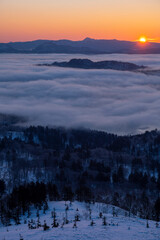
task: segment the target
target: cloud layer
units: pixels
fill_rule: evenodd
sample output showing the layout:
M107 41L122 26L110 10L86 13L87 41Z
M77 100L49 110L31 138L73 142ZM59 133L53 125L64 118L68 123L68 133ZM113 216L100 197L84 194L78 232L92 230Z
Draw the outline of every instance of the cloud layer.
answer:
M0 113L5 113L14 114L27 117L29 120L29 124L35 124L71 127L83 127L108 131L120 134L136 133L148 129L160 128L160 76L149 76L138 73L124 72L108 70L83 70L49 67L38 67L36 64L45 62L50 63L56 61L65 61L74 57L87 58L86 56L78 55L52 54L50 55L28 55L0 54ZM92 60L116 60L129 61L134 63L147 65L153 68L160 68L160 55L119 55L106 55L88 56Z

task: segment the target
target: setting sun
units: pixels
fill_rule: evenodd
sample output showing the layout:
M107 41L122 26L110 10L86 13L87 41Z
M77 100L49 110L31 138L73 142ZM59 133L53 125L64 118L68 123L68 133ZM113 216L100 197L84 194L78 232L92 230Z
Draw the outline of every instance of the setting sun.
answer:
M140 37L139 40L142 44L143 43L147 42L147 41L146 37Z

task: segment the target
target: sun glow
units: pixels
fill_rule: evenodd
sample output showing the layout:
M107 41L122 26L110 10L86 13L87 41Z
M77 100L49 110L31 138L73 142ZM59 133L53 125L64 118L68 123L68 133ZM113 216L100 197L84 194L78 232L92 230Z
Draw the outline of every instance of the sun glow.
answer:
M145 37L140 37L139 40L139 42L144 43L148 42L147 41L147 38Z

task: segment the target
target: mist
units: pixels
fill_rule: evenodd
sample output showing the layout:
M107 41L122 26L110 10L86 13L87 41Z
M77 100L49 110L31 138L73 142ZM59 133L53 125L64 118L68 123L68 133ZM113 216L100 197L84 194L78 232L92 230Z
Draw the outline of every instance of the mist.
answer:
M0 54L0 113L11 114L27 117L27 125L42 125L70 127L80 127L106 131L119 134L133 134L157 128L160 128L160 76L153 76L137 73L108 70L87 70L71 69L52 67L36 66L36 64L43 63L51 63L55 61L67 61L73 58L88 58L95 61L106 60L116 60L127 61L148 66L153 69L160 69L160 55L122 55L118 54L108 55L97 55L91 56L59 54L32 55L22 54Z

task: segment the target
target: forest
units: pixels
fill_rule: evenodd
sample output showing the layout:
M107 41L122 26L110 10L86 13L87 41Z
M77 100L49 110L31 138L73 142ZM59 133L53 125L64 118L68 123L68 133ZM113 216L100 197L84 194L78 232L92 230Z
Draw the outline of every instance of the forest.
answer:
M92 203L96 202L100 202L117 206L139 217L159 221L160 219L160 132L155 130L141 134L128 136L119 136L100 131L85 129L75 129L53 128L38 126L22 127L3 125L0 128L0 222L6 226L10 225L11 220L14 220L16 225L20 223L20 216L26 214L30 217L30 209L33 205L37 210L41 209L45 212L49 201L73 201L78 200Z

